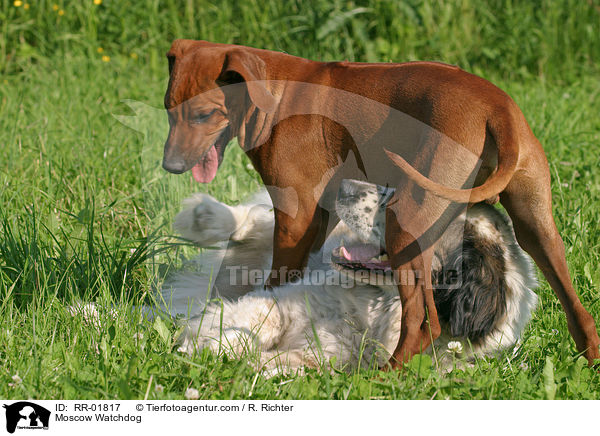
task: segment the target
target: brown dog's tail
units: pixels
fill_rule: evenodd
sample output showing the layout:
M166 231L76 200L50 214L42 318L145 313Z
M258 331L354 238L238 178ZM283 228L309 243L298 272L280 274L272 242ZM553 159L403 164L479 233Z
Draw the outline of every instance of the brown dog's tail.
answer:
M488 121L488 128L495 140L498 150L498 162L496 172L480 186L469 189L457 189L444 186L424 176L399 155L388 150L384 150L393 163L399 167L405 172L409 179L425 190L435 195L456 203L477 203L494 198L504 190L514 174L519 159L519 141L512 117L508 116Z

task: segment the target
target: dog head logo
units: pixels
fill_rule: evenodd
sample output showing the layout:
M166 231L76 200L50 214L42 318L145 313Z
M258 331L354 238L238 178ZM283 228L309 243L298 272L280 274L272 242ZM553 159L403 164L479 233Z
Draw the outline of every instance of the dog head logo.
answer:
M17 402L10 405L2 405L6 410L6 428L9 433L14 433L17 427L20 429L48 429L50 416L51 412L43 407L31 402L21 401L23 402Z

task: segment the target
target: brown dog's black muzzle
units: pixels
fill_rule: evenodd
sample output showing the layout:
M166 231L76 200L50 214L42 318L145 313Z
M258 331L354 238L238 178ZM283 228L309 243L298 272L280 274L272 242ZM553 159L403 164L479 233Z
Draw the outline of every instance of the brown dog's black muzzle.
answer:
M167 141L165 142L162 166L167 171L174 174L181 174L191 169L198 161L189 158L187 151L177 139L170 131Z
M185 172L189 169L184 159L178 158L167 158L167 156L164 156L162 164L163 168L167 171L174 174L180 174Z

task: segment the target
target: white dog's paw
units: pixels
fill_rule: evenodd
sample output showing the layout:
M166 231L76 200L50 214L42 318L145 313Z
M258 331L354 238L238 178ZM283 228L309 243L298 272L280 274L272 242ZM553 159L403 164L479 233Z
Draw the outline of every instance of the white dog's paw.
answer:
M208 348L214 351L218 351L219 347L219 339L221 329L219 319L216 319L210 315L207 317L201 315L193 317L188 320L181 320L179 325L183 328L177 340L179 344L178 351L191 355L196 351L198 352L205 348Z
M238 358L251 352L256 349L255 337L242 329L230 328L220 330L218 329L209 329L209 331L194 331L188 326L179 338L179 344L178 351L190 355L194 353L194 351L199 352L204 349L208 349L214 353L224 353L233 358Z
M231 234L237 229L240 221L240 211L235 207L231 207L219 202L209 195L205 194L195 194L183 202L184 208L175 218L174 227L182 236L204 246L209 246L221 241L225 241L229 239Z

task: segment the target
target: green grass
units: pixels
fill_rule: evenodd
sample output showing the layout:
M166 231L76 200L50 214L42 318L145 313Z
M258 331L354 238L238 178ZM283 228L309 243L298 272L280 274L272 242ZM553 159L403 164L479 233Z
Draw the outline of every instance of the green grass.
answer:
M121 124L113 115L133 115L123 99L132 99L160 109L167 78L165 53L174 37L188 37L258 46L321 60L344 59L371 61L434 59L454 63L494 81L516 99L546 151L552 169L555 216L566 244L570 270L584 305L600 321L600 231L597 224L600 209L600 40L595 34L600 25L599 3L571 0L536 2L490 1L483 4L462 1L282 2L244 2L142 1L127 10L121 1L56 2L32 2L28 10L0 0L0 398L182 398L187 386L199 389L201 398L291 398L504 398L600 398L600 376L583 365L569 336L563 311L545 280L539 290L540 304L516 354L477 362L474 368L441 375L433 371L409 369L400 375L367 371L329 375L310 371L303 377L256 378L250 365L205 352L190 359L173 351L174 325L148 322L137 307L146 302L165 270L177 267L192 250L173 237L170 225L183 197L202 188L224 201L235 202L259 187L258 178L237 146L230 146L216 180L206 187L194 184L189 176L171 176L160 170L162 144L166 135L166 119L158 117L151 132L139 133ZM100 310L100 329L66 310L76 301L94 301L102 308L114 307L116 318L106 309ZM11 380L18 373L22 383Z

